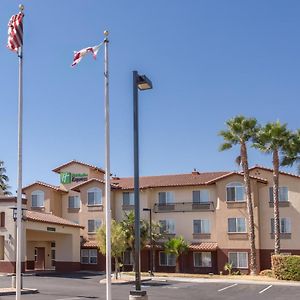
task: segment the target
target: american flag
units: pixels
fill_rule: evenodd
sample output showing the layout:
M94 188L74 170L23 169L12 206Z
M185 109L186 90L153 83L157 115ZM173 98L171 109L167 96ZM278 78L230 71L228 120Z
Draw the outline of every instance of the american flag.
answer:
M22 47L23 43L23 19L24 15L21 11L20 13L11 17L8 24L8 42L7 47L11 50L17 52L20 47Z

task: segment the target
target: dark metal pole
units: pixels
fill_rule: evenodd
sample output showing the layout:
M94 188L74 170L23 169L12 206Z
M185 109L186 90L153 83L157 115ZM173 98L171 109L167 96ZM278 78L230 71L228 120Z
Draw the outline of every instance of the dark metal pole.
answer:
M141 291L141 284L140 263L140 212L139 189L139 151L138 128L138 89L137 85L138 73L137 71L133 71L133 97L134 129L134 190L135 212L135 279L136 291Z
M150 275L153 276L153 245L152 228L152 210L151 208L149 209L150 215Z

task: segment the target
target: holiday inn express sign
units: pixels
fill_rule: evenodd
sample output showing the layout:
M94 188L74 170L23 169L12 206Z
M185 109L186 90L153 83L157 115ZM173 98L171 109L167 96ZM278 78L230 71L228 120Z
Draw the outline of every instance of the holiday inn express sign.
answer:
M88 174L84 173L75 173L65 172L61 172L60 175L60 182L63 184L72 184L70 183L75 182L86 181L88 178Z

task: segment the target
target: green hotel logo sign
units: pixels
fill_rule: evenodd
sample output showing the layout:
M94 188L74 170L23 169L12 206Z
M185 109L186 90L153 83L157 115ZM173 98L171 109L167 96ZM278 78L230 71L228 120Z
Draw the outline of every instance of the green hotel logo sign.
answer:
M86 181L88 178L88 174L84 173L75 173L65 172L61 172L60 175L60 182L63 184L72 184L70 183L75 182Z

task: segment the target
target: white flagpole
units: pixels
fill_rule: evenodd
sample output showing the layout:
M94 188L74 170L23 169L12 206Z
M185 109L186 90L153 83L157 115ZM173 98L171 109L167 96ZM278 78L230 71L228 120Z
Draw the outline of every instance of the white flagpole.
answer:
M19 65L19 81L18 104L18 160L17 183L17 234L16 253L17 251L16 260L16 300L21 300L21 270L22 264L21 266L22 254L22 155L23 123L23 46L18 49ZM19 8L21 12L24 10L24 6L19 4Z
M109 33L108 31L104 31L105 38L104 43L105 47L104 54L104 84L105 106L105 174L106 208L105 212L106 218L106 282L106 300L111 300L111 205L110 201L111 197L110 174L110 129L109 106L109 82L108 59L108 45L109 41L107 37Z

